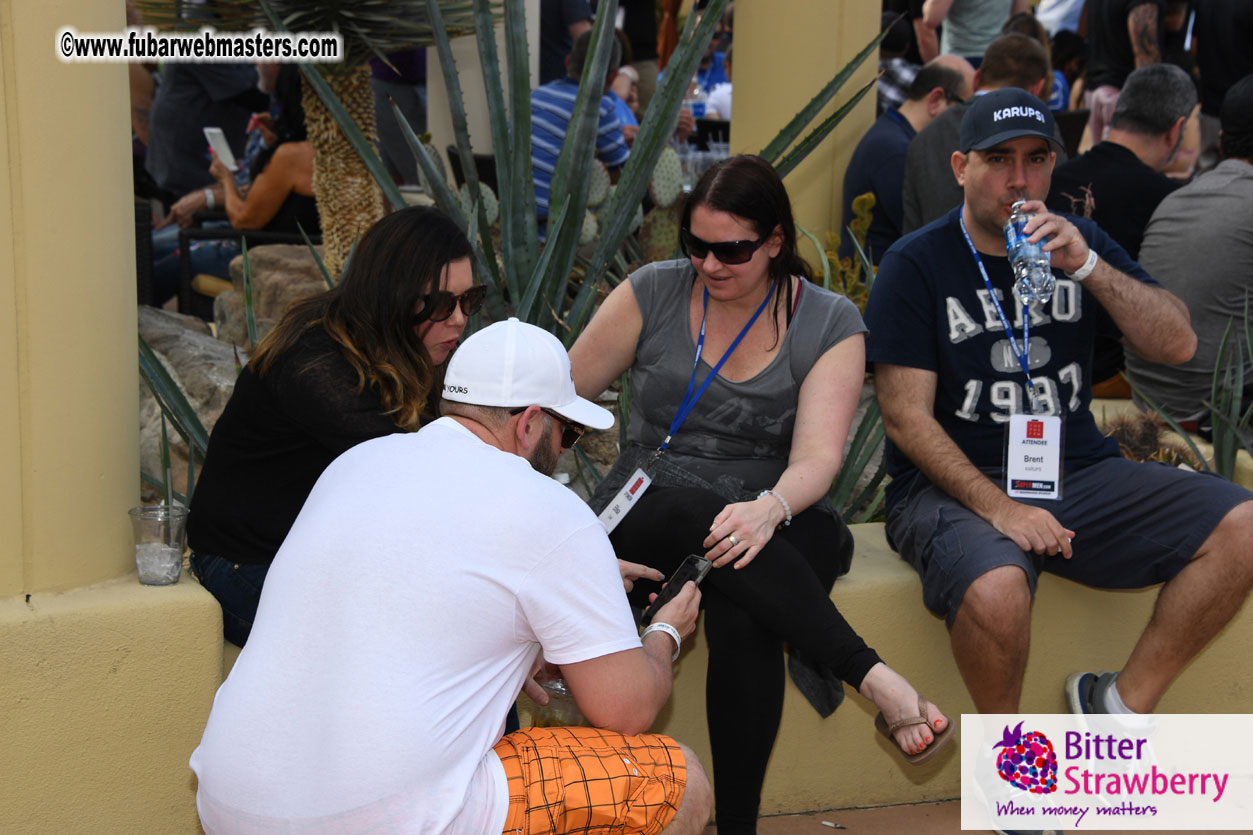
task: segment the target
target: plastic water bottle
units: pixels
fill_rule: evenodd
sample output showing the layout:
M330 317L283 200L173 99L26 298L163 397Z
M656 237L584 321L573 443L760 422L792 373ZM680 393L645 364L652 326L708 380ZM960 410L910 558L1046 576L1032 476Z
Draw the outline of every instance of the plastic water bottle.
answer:
M690 110L695 119L700 119L705 118L707 110L708 95L704 89L700 86L699 81L693 80L692 90L684 101L682 106Z
M1024 228L1033 215L1021 209L1025 201L1019 200L1013 204L1010 217L1004 228L1007 250L1015 277L1014 292L1023 304L1045 304L1050 301L1057 282L1050 269L1050 255L1042 250L1045 239L1037 243L1030 242Z

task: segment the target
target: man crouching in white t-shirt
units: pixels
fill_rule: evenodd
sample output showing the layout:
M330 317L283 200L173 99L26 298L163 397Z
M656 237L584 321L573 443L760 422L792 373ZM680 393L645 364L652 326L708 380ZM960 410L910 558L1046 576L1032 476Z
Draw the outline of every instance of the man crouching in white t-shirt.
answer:
M601 524L578 496L548 477L563 446L573 445L584 426L609 428L613 415L576 395L565 349L553 335L511 318L471 336L449 362L441 417L418 432L369 440L343 454L323 472L272 564L248 644L217 695L200 745L190 759L199 780L197 807L206 833L561 833L577 831L697 833L708 819L713 798L707 777L691 750L667 737L644 734L670 694L676 642L693 631L700 593L690 582L654 619L667 626L638 635L622 586L651 569L618 563ZM558 666L591 728L527 728L501 738L506 712L522 688L540 693L530 676L541 658Z

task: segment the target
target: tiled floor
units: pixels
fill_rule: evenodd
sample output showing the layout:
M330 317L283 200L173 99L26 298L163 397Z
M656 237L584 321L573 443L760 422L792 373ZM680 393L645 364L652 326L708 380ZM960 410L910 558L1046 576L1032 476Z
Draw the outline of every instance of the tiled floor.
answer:
M897 835L918 833L922 835L960 833L960 800L945 801L947 802L847 810L834 810L803 815L790 815L762 818L758 826L758 835L838 835L843 832L852 835ZM716 835L716 827L709 827L704 835ZM1155 832L1154 835L1173 835L1168 832ZM1103 835L1114 831L1102 830Z

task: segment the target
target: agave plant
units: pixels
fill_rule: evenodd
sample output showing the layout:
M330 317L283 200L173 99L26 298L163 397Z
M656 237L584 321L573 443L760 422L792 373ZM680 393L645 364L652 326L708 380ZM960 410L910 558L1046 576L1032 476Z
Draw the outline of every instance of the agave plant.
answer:
M1253 325L1250 321L1250 304L1246 293L1242 325L1243 339L1232 340L1233 329L1238 325L1233 317L1228 323L1219 346L1216 363L1211 380L1211 394L1203 403L1210 411L1212 422L1212 465L1207 460L1188 432L1151 397L1127 378L1133 392L1152 411L1161 417L1184 441L1206 471L1213 472L1228 480L1235 480L1237 456L1241 450L1253 456L1253 404L1243 411L1242 394L1245 388L1245 365L1253 366Z
M537 324L572 341L581 329L583 318L565 316L576 254L587 211L600 99L610 54L617 0L601 0L592 30L592 47L581 78L570 127L553 176L551 193L563 197L551 207L545 246L539 244L531 164L529 60L523 0L504 0L508 109L487 0L475 0L479 54L491 121L499 195L502 254L497 259L485 206L492 200L476 177L458 72L445 33L441 10L428 0L428 14L437 33L436 46L447 85L457 149L465 175L469 214L444 182L432 157L396 112L436 202L476 238L488 281L506 309L524 321ZM683 94L727 0L713 0L703 15L692 15L662 83L644 115L628 161L606 204L598 208L599 232L593 253L581 272L589 279L582 286L589 299L604 271L622 248L659 159L674 131Z
M377 155L362 157L357 148L377 140L368 60L393 52L432 45L434 34L427 11L432 4L441 12L444 32L455 35L474 29L474 11L469 0L431 0L356 0L350 4L335 0L213 0L207 3L193 3L186 0L136 0L146 24L162 28L197 30L204 25L226 31L249 31L257 27L292 32L338 32L343 38L344 60L336 64L300 64L305 80L303 100L309 139L314 148L314 190L323 232L327 266L331 275L339 275L355 238L383 215L383 204L377 183L387 182L389 200L396 208L405 205Z
M443 2L363 2L322 12L323 3L276 0L217 0L224 6L260 9L275 30L344 32L350 64L407 46L433 45L441 62L450 104L457 151L466 177L465 200L452 191L431 151L419 140L398 109L393 109L437 205L467 230L496 308L553 331L571 345L594 310L602 282L626 276L628 262L638 261L639 247L628 239L642 201L675 128L682 99L728 0L712 0L703 12L689 15L617 184L596 213L600 231L586 259L576 252L587 211L599 101L608 63L618 0L603 0L598 5L590 52L550 191L563 199L553 205L543 248L538 239L531 165L529 60L523 0ZM488 209L493 197L477 179L460 82L449 39L472 29L476 35L487 96L497 174L501 254L497 254ZM879 45L876 37L825 85L761 152L784 176L818 146L875 84L867 83L813 129L810 124ZM345 104L346 88L316 66L301 64L307 90L306 114L325 108L337 125L343 139L395 208L405 203L370 143L373 119L371 108ZM862 514L875 512L881 501L881 471L875 474L868 489L851 490L882 432L877 415L868 412L846 457L845 469L855 477L852 485L843 471L837 481L846 502ZM329 274L337 274L362 221L322 216ZM503 16L508 107L493 27ZM141 7L177 8L179 0L140 0ZM336 165L335 191L350 166L341 160ZM831 266L824 263L824 284L830 285ZM256 26L255 15L233 28ZM872 275L863 252L858 254L868 277Z

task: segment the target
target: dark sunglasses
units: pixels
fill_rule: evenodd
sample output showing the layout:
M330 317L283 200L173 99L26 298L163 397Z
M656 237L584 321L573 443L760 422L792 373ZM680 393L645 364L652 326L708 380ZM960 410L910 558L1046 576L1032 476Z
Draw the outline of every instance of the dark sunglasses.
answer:
M469 288L463 294L455 295L445 290L438 290L423 297L423 309L413 317L415 325L425 321L439 322L448 319L453 313L458 304L467 317L476 313L482 308L488 290L484 284Z
M693 235L687 228L680 231L680 238L684 252L690 257L703 260L711 252L718 261L725 265L736 265L748 262L759 247L769 238L769 233L755 240L744 240L721 242L707 242Z
M957 105L961 105L966 103L966 100L946 90L944 94L946 99L950 104Z
M586 431L586 427L567 418L547 408L541 407L541 410L562 425L561 445L566 449L572 448ZM528 407L519 407L509 410L511 416L524 412Z

